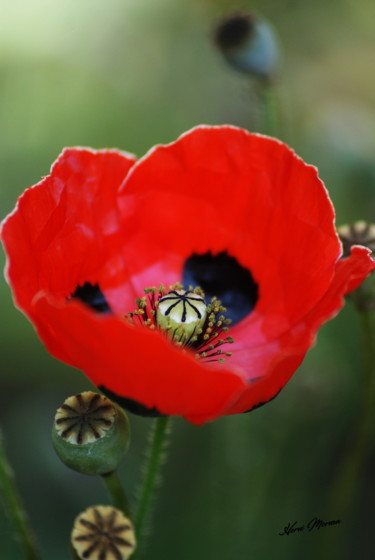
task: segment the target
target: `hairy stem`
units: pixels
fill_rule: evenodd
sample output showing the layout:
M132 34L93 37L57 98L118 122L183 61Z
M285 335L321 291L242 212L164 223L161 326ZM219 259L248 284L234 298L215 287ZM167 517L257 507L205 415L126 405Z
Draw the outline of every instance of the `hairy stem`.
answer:
M0 431L0 490L5 508L12 524L15 534L21 545L23 550L25 560L40 560L41 557L37 548L36 542L30 527L17 489L13 472L11 467L7 459L5 452L2 433Z
M346 451L341 463L341 468L334 483L328 507L328 514L332 519L347 518L349 514L359 488L362 473L366 463L369 445L373 430L375 405L375 317L374 312L361 310L359 314L361 321L363 343L364 365L364 372L365 376L363 384L360 413L354 426L347 445ZM338 533L335 538L332 534L329 545L333 544L332 540L336 538L336 552L341 559L340 547L344 544L339 539ZM327 538L322 541L323 545L327 545L328 533Z
M160 481L160 469L165 460L165 451L167 442L167 438L170 432L171 421L170 417L160 417L153 421L150 429L149 442L143 473L143 479L140 491L135 517L135 525L138 542L138 547L144 540L145 534L155 496L156 490Z
M367 459L368 445L371 435L374 419L375 387L375 340L374 317L369 311L361 311L359 314L361 321L363 343L364 365L364 370L365 376L363 384L361 404L361 411L354 429L352 437L352 444L348 451L342 471L342 476L339 480L341 487L340 495L336 496L337 502L345 512L347 511L354 498L356 492L360 481L361 473Z

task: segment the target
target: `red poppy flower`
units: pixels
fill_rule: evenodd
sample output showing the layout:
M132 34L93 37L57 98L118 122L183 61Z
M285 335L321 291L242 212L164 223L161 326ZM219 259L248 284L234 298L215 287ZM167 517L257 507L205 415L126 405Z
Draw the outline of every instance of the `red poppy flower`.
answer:
M342 250L334 226L334 213L329 197L315 170L281 142L229 126L195 128L170 145L156 147L137 163L131 155L112 150L66 149L53 166L51 174L21 196L14 212L4 221L1 234L8 258L7 274L17 306L27 314L49 351L57 358L85 372L93 383L131 409L142 408L144 412L181 415L196 425L223 415L247 411L273 398L288 381L312 345L318 328L341 309L344 295L358 286L375 265L366 248L355 245L349 257L341 258ZM161 329L155 314L159 291L143 292L148 287L177 284L200 286L208 296L217 296L227 309L226 317L232 319L228 334L219 309L206 318L198 336L172 339ZM149 320L149 326L143 325L142 305ZM138 315L129 315L138 307Z

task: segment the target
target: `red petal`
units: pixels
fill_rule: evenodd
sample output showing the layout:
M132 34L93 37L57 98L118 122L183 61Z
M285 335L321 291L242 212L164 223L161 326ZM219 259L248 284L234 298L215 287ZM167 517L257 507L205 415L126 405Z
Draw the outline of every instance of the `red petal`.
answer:
M122 211L125 237L128 241L124 249L124 258L128 263L135 290L142 294L143 286L179 281L185 259L195 253L226 251L251 271L260 287L260 297L255 311L247 320L254 324L252 341L256 344L272 339L289 328L308 312L323 295L333 276L335 263L342 251L334 227L334 213L326 191L314 167L308 166L286 146L276 140L248 133L243 130L227 127L200 127L192 130L171 145L157 147L135 165L124 182L119 203Z
M3 223L1 235L9 260L7 273L18 306L26 312L34 295L42 289L65 299L78 285L91 280L95 283L104 278L110 284L109 278L119 274L119 219L116 202L117 193L119 186L135 161L133 157L115 150L96 151L75 148L64 151L51 169L51 174L22 195L15 210Z
M148 407L156 407L161 413L186 416L190 421L198 424L219 417L245 388L246 384L240 376L221 365L216 368L206 367L189 354L183 352L159 334L144 328L137 328L114 316L95 314L79 303L73 302L69 305L54 304L49 298L41 294L33 304L33 319L49 351L55 356L84 371L95 385L101 385L121 396L133 399Z
M334 278L327 291L315 307L297 324L289 331L285 333L278 339L263 346L248 349L244 343L244 350L240 350L241 358L235 361L240 366L242 362L245 368L248 363L251 370L251 377L259 377L258 381L251 383L236 404L231 408L230 413L236 413L246 411L261 403L267 402L274 397L287 382L301 363L308 349L313 345L317 331L323 323L335 316L344 304L343 296L357 287L371 271L375 270L375 261L370 258L370 250L358 246L352 248L352 252L349 258L339 260L336 265Z

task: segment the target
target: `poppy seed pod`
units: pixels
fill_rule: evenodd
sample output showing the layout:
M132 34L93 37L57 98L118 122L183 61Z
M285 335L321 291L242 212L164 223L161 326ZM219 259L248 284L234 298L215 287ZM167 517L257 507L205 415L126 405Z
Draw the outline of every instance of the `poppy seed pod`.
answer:
M207 306L203 297L191 291L181 290L172 290L163 296L159 301L157 312L157 324L166 331L171 333L172 338L178 342L183 342L192 338L197 331L203 326L207 315Z
M214 33L215 43L228 63L235 69L255 77L267 80L271 80L276 75L279 64L279 60L280 56L278 43L275 34L271 25L266 21L250 14L234 14L224 18L217 26Z
M135 532L131 520L125 516L120 510L110 506L96 505L88 508L75 519L71 536L71 544L73 549L74 555L77 560L127 560L133 553L136 547L136 541Z
M84 474L93 475L103 475L111 473L116 469L127 449L129 444L129 424L126 414L106 397L91 391L87 391L67 398L57 410L53 424L52 435L53 445L60 459L69 467Z

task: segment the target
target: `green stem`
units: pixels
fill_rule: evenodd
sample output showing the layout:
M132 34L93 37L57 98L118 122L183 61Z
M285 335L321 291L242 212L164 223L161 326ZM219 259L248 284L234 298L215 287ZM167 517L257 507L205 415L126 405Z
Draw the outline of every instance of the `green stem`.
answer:
M121 482L117 474L114 472L102 476L103 481L106 486L108 491L112 498L113 504L114 506L124 512L127 517L131 517L129 504L123 487Z
M160 468L165 460L165 452L167 437L170 432L170 427L171 421L170 417L160 417L153 421L150 431L149 442L144 469L144 474L135 517L135 526L139 546L145 535L145 532L149 518L156 491L158 485Z
M346 453L342 461L342 466L337 476L328 506L328 513L330 519L347 518L351 507L355 499L361 479L361 475L366 462L368 450L368 444L371 438L374 424L375 396L375 325L373 312L359 311L361 321L363 342L364 362L364 369L365 377L363 385L361 404L361 410L347 445ZM337 542L336 552L339 553L339 547L345 544ZM328 538L322 541L326 546ZM332 547L332 536L330 546Z
M364 346L366 381L364 387L364 404L368 406L375 397L374 393L375 387L375 311L367 311L369 310L360 312L360 316L362 325L362 329L364 344Z
M361 473L367 459L368 445L373 427L374 419L375 381L375 338L374 317L370 311L360 311L359 314L361 322L363 343L364 363L364 368L365 378L363 384L361 410L355 429L353 436L351 449L349 449L347 459L343 469L342 492L341 504L345 511L348 509L353 500L359 484Z
M23 508L19 494L17 490L14 475L6 456L3 441L2 433L0 431L0 489L5 507L14 529L16 535L23 549L25 559L30 560L40 560L40 555L37 548L36 543Z
M263 82L259 84L259 96L261 105L262 117L262 127L265 134L279 138L281 134L281 123L279 101L276 90L276 87L273 83Z

